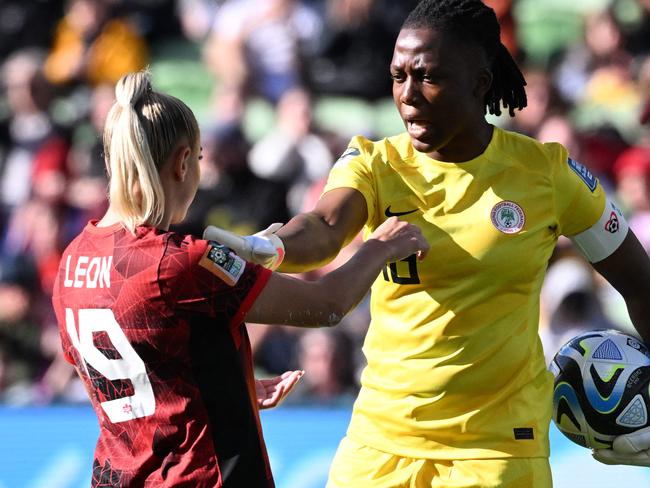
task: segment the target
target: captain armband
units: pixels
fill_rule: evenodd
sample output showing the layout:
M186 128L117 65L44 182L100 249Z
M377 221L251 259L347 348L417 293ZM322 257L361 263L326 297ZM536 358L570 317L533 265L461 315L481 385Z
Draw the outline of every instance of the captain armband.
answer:
M604 259L613 253L621 244L627 235L629 227L621 211L607 198L603 212L600 218L593 226L582 232L569 237L583 255L592 263L598 262Z

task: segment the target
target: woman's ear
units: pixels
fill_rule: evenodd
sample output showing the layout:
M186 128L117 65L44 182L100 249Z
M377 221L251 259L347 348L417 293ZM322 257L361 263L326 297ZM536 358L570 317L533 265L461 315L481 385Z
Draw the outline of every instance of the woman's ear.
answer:
M491 72L488 68L482 68L479 72L476 79L476 83L474 89L474 96L479 98L482 102L491 85L493 80L493 76Z
M174 154L173 163L173 174L176 180L182 182L184 181L187 175L189 168L189 164L192 152L191 148L186 145L181 145Z

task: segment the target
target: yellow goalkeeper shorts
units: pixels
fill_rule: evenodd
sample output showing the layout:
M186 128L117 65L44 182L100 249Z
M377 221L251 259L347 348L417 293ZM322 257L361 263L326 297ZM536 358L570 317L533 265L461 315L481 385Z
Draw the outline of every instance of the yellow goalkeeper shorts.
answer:
M346 437L341 441L330 470L327 488L552 488L550 464L547 458L517 458L446 460L416 459L402 457L383 452L357 443Z

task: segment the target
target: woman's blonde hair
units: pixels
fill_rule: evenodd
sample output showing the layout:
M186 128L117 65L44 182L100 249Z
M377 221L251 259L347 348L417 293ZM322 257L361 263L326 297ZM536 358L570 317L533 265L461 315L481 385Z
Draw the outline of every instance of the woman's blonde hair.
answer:
M145 224L157 227L162 222L165 206L165 197L159 174L159 170L181 138L186 137L192 147L198 143L199 131L196 119L190 108L177 98L152 90L150 73L144 71L124 75L117 83L115 89L116 101L108 113L103 138L105 161L110 180L109 196L111 207L120 217L125 226L133 232L138 225Z

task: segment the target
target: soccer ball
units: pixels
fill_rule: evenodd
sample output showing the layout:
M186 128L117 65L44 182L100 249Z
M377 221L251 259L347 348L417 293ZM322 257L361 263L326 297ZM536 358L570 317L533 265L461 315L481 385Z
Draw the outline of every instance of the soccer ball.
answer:
M548 368L554 375L553 420L558 428L567 438L584 447L593 448L611 448L613 440L616 436L629 433L649 425L648 411L650 406L650 352L647 347L634 337L612 330L597 330L578 335L562 346Z

